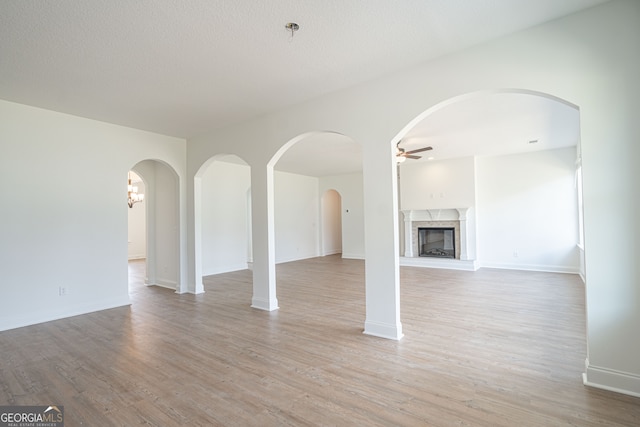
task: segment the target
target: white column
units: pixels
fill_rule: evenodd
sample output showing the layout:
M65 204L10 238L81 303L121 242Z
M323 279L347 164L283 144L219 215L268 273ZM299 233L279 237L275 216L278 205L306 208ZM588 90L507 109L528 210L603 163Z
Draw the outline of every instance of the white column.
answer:
M204 293L204 289L202 275L202 257L201 238L202 234L201 219L202 215L201 204L202 198L201 181L201 177L195 177L191 184L193 191L190 195L191 200L189 214L192 221L191 225L188 229L189 237L188 241L189 243L188 250L190 259L188 285L188 292L197 294Z
M413 244L412 221L411 210L404 210L402 211L404 218L404 240L405 246L404 257L414 257L413 249L414 245Z
M403 336L400 314L398 239L397 180L395 156L391 144L382 142L378 144L363 144L363 160L364 196L366 216L365 221L365 276L366 298L366 319L364 329L365 334L397 340Z
M179 176L177 184L178 192L177 197L179 202L178 215L178 232L179 236L178 241L179 258L178 271L178 282L176 292L181 294L189 291L189 268L188 243L189 239L188 234L188 227L189 215L187 207L188 183L188 178Z
M468 237L467 214L468 208L455 208L458 212L459 216L460 232L460 260L469 260L468 251L467 239Z
M252 307L269 311L279 309L276 294L274 223L273 168L268 166L256 167L251 167L251 180L252 238L253 260L253 288Z

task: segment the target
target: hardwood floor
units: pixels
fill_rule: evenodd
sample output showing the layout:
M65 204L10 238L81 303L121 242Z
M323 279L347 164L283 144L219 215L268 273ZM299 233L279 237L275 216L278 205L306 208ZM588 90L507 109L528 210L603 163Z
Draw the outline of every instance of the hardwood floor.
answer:
M243 271L206 277L204 295L177 295L167 289L142 286L144 262L130 263L132 305L0 333L0 404L39 405L57 404L64 405L66 426L150 425L163 426L197 425L246 426L288 425L425 426L640 426L640 399L582 386L581 377L586 352L583 284L576 275L490 270L471 272L402 267L401 274L402 319L405 337L399 342L362 335L364 319L364 263L333 256L277 265L279 310L271 313L250 308L251 271Z

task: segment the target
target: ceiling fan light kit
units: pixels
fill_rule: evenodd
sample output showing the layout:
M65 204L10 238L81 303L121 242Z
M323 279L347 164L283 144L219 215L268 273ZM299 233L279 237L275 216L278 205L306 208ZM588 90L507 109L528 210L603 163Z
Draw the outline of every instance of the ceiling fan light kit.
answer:
M396 154L396 159L397 163L403 163L407 158L412 159L419 159L423 156L418 156L414 154L420 152L429 151L433 149L430 145L422 148L407 151L403 148L400 147L400 143L403 141L399 141L396 145L397 149Z

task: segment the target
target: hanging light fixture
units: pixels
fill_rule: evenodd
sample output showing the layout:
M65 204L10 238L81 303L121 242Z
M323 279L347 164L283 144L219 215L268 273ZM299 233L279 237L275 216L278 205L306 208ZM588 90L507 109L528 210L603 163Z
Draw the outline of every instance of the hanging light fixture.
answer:
M128 199L127 203L130 209L136 203L144 201L144 194L138 194L138 187L132 185L131 172L128 172L128 184L127 188L128 194Z

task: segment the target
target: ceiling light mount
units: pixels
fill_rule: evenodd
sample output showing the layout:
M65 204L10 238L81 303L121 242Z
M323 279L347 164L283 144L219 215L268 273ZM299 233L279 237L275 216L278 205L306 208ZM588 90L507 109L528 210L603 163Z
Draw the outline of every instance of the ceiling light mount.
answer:
M296 33L299 29L300 28L298 24L294 22L290 22L285 25L285 27L286 29L291 32L291 37L293 38L295 31Z

